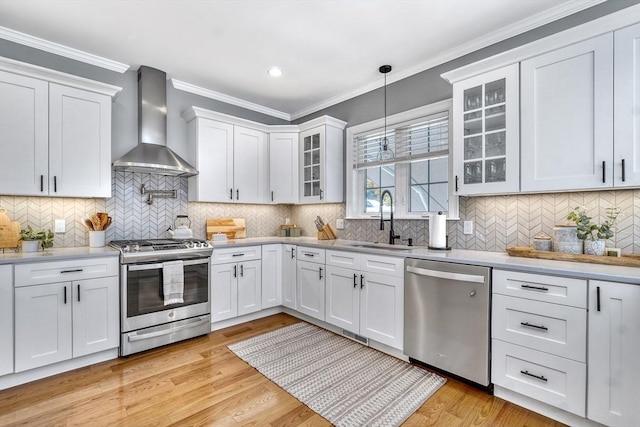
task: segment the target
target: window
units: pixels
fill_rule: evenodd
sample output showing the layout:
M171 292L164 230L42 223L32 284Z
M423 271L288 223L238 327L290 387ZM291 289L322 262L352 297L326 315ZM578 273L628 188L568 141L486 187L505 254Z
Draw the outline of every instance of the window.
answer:
M360 125L347 129L347 140L349 145L347 156L347 218L373 218L391 210L390 198L386 196L382 202L381 196L386 189L394 200L394 215L398 218L423 218L434 212L447 212L449 217L457 217L457 199L448 185L451 167L449 154L450 140L449 128L451 104L449 100L388 117L386 136L382 119Z

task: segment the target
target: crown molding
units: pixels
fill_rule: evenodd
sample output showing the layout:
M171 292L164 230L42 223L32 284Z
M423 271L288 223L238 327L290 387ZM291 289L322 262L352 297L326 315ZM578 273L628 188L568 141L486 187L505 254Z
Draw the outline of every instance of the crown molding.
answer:
M291 117L289 114L257 104L238 98L233 97L222 93L200 87L189 83L174 79L171 79L174 88L194 94L223 102L274 117L286 120L291 122Z
M0 38L13 42L41 50L71 59L113 71L120 73L126 72L131 66L118 62L82 51L59 44L43 39L23 33L4 27L0 27Z
M598 4L602 3L607 0L573 0L559 5L553 8L507 26L482 37L461 45L410 68L396 72L390 73L387 77L387 85L393 83L468 54L541 26L573 14ZM295 112L290 115L292 121L374 90L384 85L379 83L372 83L345 94L325 100L319 103Z
M344 130L348 123L330 116L324 115L300 124L299 123L299 128L301 132L314 128L318 126L325 125L337 128L337 129Z
M3 71L30 77L79 89L114 97L123 89L120 87L53 70L31 64L18 61L8 58L0 57L0 70Z

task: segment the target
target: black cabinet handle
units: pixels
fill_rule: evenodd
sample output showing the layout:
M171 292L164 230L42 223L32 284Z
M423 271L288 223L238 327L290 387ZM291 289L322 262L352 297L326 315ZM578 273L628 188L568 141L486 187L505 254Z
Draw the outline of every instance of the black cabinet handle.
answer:
M455 179L455 192L458 192L459 188L458 183L458 177L456 174Z
M534 328L542 330L548 330L548 328L544 326L539 325L531 324L527 322L521 322L520 324L523 326L527 327Z
M521 285L521 288L529 290L534 290L547 292L549 289L545 287L541 287L529 285L523 284L525 285Z
M310 257L314 257L314 254L312 253L306 253L305 251L304 255Z
M318 190L320 191L319 197L320 195L320 200L323 200L323 191L322 189Z
M237 265L234 265L233 276L235 279L237 276Z
M61 274L74 273L79 272L83 272L83 269L73 269L69 270L64 270L60 271Z
M605 183L606 181L606 161L602 161L602 182Z
M240 276L243 277L244 277L244 271L242 263L240 266Z
M230 200L233 200L233 188L231 188L230 191Z
M363 289L364 285L364 276L362 275L360 275L360 288Z
M322 280L323 278L323 269L321 266L319 269L319 279Z
M80 294L80 284L78 284L77 287L77 301L79 302L81 301Z
M67 302L67 288L68 287L64 286L64 303L66 306Z
M622 182L625 182L626 177L625 174L625 159L622 159Z
M353 278L353 285L355 289L357 286L357 274L354 273Z
M40 191L43 192L44 190L43 186L44 182L44 175L40 175Z
M236 189L236 200L239 200L239 189Z
M237 257L246 255L243 253L236 253L231 255L233 256L231 257Z
M274 193L275 192L271 191L271 200L273 203L274 199Z
M57 192L57 176L54 176L54 192Z
M294 257L294 253L295 251L292 247L291 252L291 259L295 258Z
M599 313L601 310L601 303L600 292L600 286L596 287L596 309Z
M525 375L541 380L546 382L549 380L543 376L540 376L532 374L527 371L522 371L521 369L520 373Z

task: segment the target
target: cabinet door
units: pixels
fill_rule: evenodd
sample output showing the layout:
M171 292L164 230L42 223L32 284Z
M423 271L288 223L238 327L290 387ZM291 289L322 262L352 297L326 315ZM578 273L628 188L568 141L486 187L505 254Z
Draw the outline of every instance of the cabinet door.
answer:
M320 264L304 261L297 261L297 310L302 313L324 321L325 305L325 269L324 264Z
M238 267L236 263L227 263L229 264L211 265L211 310L212 322L220 321L238 316L238 286L237 281L238 271Z
M237 283L238 305L238 315L242 315L258 311L262 309L261 282L261 260L255 260L238 263L238 279Z
M640 186L640 23L615 31L614 36L614 115L614 157L613 174L614 186L619 187Z
M67 282L15 288L15 371L20 372L42 366L66 360L72 358L72 317L71 282Z
M587 418L609 426L640 426L640 349L640 287L636 285L597 281L589 281L589 325L588 358L589 364Z
M234 201L242 203L264 203L266 199L265 195L267 187L268 178L267 171L267 146L264 133L260 131L234 126L234 165L233 169L234 181Z
M73 306L73 358L109 349L119 347L119 298L118 277L107 277L72 282Z
M0 268L0 376L14 372L14 313L13 315L14 300L13 265L1 265Z
M195 176L189 178L189 201L224 202L229 202L233 200L232 194L233 190L233 125L218 122L208 119L198 118L189 124L190 140L194 141L195 151L195 166L199 173Z
M326 307L325 318L327 322L344 329L356 333L360 333L360 295L361 279L359 271L340 267L326 266Z
M282 245L278 244L262 245L262 288L261 292L262 296L262 301L261 305L262 309L278 306L282 304L283 259L282 252Z
M610 33L521 62L521 114L522 140L521 187L523 191L564 190L613 187L613 35Z
M297 203L299 195L298 192L298 155L299 135L296 133L271 133L269 136L269 179L270 189L269 200L274 203Z
M360 334L379 342L401 350L403 349L403 339L404 331L403 327L404 281L403 277L394 277L371 273L364 271L364 282L360 297Z
M58 85L51 83L49 90L49 194L54 196L77 197L111 197L111 100L109 96Z
M487 194L519 192L519 64L514 64L455 84L453 89L454 95L453 113L454 117L454 161L455 187L458 194Z
M282 304L286 307L296 310L297 308L296 293L296 245L286 245L285 243L283 253L282 291Z
M0 153L0 194L39 195L48 194L48 133L49 129L48 120L48 83L44 81L0 71Z
M322 126L300 133L300 142L301 146L300 155L300 202L307 203L317 203L323 201L324 196L323 192L324 156L325 126Z

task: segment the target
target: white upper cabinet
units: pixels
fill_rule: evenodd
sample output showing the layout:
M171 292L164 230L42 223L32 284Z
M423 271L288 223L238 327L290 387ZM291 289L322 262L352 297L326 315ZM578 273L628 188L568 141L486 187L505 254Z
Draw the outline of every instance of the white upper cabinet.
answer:
M233 163L234 201L241 203L264 203L266 200L266 195L268 179L267 152L267 145L265 133L261 131L238 126L234 126L234 150Z
M111 197L111 98L119 92L121 88L2 58L0 64L0 150L3 154L0 159L0 194L76 197Z
M519 64L514 64L458 82L453 85L454 145L453 149L455 190L457 194L468 195L519 192Z
M613 166L613 182L615 187L627 187L640 185L640 23L633 25L614 32L614 155Z
M521 63L521 133L522 137L521 152L521 191L543 191L604 188L613 186L613 34L609 33L532 58Z
M269 201L273 203L297 203L299 195L298 178L298 157L299 135L296 131L287 133L270 133L269 138L269 182L270 188L269 197Z
M326 116L305 123L301 126L300 141L300 194L299 203L338 203L344 201L344 137L343 133L346 123Z

